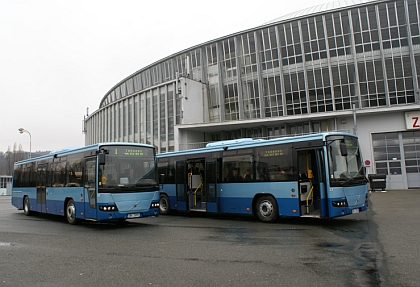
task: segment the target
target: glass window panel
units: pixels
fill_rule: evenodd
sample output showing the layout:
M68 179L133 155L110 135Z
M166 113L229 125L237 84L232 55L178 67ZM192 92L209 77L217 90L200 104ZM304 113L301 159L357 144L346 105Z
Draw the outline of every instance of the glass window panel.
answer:
M397 25L397 21L395 8L394 3L392 3L392 2L388 4L388 10L389 22L390 26L395 26Z
M397 6L397 18L399 25L406 23L405 18L405 13L404 2L402 1L398 1L396 2Z
M358 9L353 9L351 12L352 21L353 27L353 31L355 32L359 32L361 31L360 26L360 22L359 18Z
M388 12L387 14L386 4L380 4L379 7L379 14L380 24L382 28L387 27L388 27Z
M361 9L360 10L360 18L363 32L364 31L365 31L369 29L368 22L367 13L365 9L363 8Z
M376 167L379 168L383 169L387 169L387 165L388 166L386 162L378 162L377 164L376 162Z
M322 17L320 16L319 15L316 19L317 34L318 38L319 39L326 37L324 35L324 31Z
M333 37L334 36L333 25L332 15L330 14L331 15L326 15L325 19L326 19L327 36L329 37Z
M309 24L310 34L311 40L313 40L317 39L316 33L316 29L314 19L309 19Z
M303 41L309 41L309 34L307 21L306 19L301 21L301 28Z
M406 167L406 172L409 173L416 173L420 172L420 169L417 167Z
M347 12L342 12L341 15L341 20L343 32L343 34L349 34L350 32L349 18Z
M335 13L333 16L334 26L336 36L337 35L341 35L342 33L341 26L341 22L340 15L339 13Z
M371 6L369 7L368 8L368 17L371 31L373 29L377 29L376 13L375 8L376 7Z

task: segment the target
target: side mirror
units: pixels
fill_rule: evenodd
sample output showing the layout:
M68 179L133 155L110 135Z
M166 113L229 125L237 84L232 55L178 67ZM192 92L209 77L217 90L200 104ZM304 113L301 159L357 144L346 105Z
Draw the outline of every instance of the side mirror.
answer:
M340 143L340 152L341 156L347 156L348 154L347 147L344 140L341 140Z
M105 165L105 155L106 157L105 153L99 153L98 156L98 161L99 165Z

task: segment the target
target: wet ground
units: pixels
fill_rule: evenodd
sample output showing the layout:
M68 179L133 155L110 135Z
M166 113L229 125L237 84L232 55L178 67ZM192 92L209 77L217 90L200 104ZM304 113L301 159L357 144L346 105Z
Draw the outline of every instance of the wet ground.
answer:
M190 214L180 213L170 216L134 220L126 226L107 224L83 223L77 226L68 225L62 218L45 215L27 217L10 205L10 197L0 197L0 286L108 286L264 286L420 286L416 271L420 269L418 241L420 230L419 218L420 190L406 190L371 193L371 207L369 211L341 218L326 220L303 218L283 218L272 224L261 223L250 217L223 215L212 216L201 213Z

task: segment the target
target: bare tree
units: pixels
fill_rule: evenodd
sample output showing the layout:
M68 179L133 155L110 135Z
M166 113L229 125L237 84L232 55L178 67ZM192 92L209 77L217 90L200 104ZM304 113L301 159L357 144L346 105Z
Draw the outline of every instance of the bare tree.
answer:
M22 147L22 144L19 144L19 148L16 142L13 146L13 151L12 151L10 146L8 146L8 150L4 153L0 152L0 156L5 159L1 161L0 162L0 174L12 175L15 162L20 161L25 159L25 153Z
M0 175L6 174L4 173L5 171L4 162L3 158L5 158L5 154L2 152L0 152Z
M13 163L17 161L17 143L15 142L13 146Z
M6 159L6 171L8 175L10 175L12 174L13 166L13 155L11 151L10 146L8 146L8 149L5 155Z
M25 157L24 152L22 146L22 144L19 144L19 148L16 155L16 161L20 161L24 159Z

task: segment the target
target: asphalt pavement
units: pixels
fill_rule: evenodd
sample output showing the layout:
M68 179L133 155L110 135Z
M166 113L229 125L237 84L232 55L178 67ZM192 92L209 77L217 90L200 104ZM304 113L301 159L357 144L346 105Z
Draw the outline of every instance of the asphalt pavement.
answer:
M381 282L380 286L420 286L420 278L418 275L420 268L420 250L419 246L420 240L420 189L411 189L407 190L388 190L384 192L379 191L370 193L370 201L369 220L372 228L370 228L371 236L377 238L378 246L379 249L376 253L376 262L381 278Z
M251 218L212 217L198 216L161 216L149 219L139 219L125 227L102 224L82 224L78 226L70 226L61 218L42 216L26 216L11 205L9 196L0 196L0 279L0 286L26 286L29 281L34 286L54 286L63 279L61 286L109 286L117 281L122 286L152 286L147 282L154 282L153 286L189 286L193 285L214 286L299 286L312 280L307 286L402 286L415 287L420 286L420 259L419 241L420 237L420 189L379 191L370 193L370 209L366 212L332 220L282 219L273 224L263 224Z

